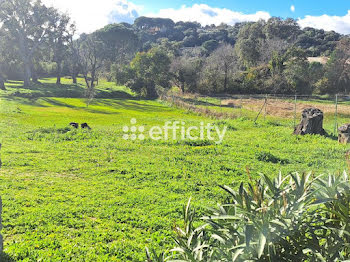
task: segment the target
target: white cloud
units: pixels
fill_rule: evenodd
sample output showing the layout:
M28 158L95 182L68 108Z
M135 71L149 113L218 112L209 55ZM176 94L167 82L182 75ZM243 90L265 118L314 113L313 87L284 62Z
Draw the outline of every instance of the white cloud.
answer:
M347 14L344 16L331 16L324 14L326 15L318 16L312 16L308 15L303 18L304 19L299 19L299 23L303 28L306 27L312 27L329 31L333 30L340 33L345 34L350 34L350 9Z
M225 8L214 8L209 6L205 4L195 4L192 6L187 6L183 5L180 9L175 9L171 8L158 10L160 12L148 14L145 16L166 18L170 18L176 22L181 21L195 21L200 23L205 26L213 24L218 25L224 23L232 25L238 22L257 21L260 19L268 20L271 16L268 12L261 11L251 14L245 14L238 12L233 11Z
M110 23L121 22L127 22L132 23L139 15L143 8L127 0L100 0L96 1L86 0L42 0L46 5L57 7L60 11L68 13L76 23L78 29L78 33L84 32L89 33ZM145 14L141 14L150 17L155 17L170 18L175 21L195 21L205 25L209 25L213 24L217 25L224 23L232 25L238 22L257 21L260 19L266 20L271 17L269 13L264 11L257 11L256 13L246 14L225 8L217 8L211 7L205 4L195 4L191 6L184 5L180 8L176 9L172 8L166 9L162 9L155 13ZM301 27L312 27L327 30L333 30L340 33L346 34L350 34L350 9L347 14L343 16L331 16L327 15L317 16L312 16L308 15L298 20ZM295 6L293 4L290 8L291 12L295 12Z
M100 0L96 1L86 0L43 0L43 3L49 6L53 6L57 8L61 11L69 14L76 23L79 33L86 32L84 33L89 33L101 28L109 23L122 22L127 22L131 23L138 17L142 7L134 4L126 0Z

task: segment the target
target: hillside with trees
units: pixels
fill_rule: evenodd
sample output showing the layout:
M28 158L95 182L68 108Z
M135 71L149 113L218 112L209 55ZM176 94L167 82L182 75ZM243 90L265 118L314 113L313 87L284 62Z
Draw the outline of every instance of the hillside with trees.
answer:
M168 89L176 85L182 92L193 92L211 95L225 93L238 94L262 93L281 94L325 94L346 93L349 79L349 38L333 31L329 32L312 28L301 28L296 20L274 17L266 21L239 23L232 26L226 24L206 26L193 22L174 22L170 19L138 17L133 24L124 23L108 25L90 34L77 35L74 23L68 16L37 2L29 0L4 0L0 5L0 88L5 89L4 83L6 79L24 80L24 87L36 82L42 77L56 77L59 85L61 76L71 76L74 84L78 75L83 76L86 82L87 96L92 99L94 95L94 88L100 77L129 87L135 92L148 97L156 97L159 89ZM328 63L310 62L309 57L327 57Z

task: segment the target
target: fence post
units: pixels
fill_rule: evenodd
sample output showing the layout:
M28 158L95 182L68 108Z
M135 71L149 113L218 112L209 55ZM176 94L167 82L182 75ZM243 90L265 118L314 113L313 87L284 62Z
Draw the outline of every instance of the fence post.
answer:
M242 99L242 95L240 95L240 117L242 117L243 104Z
M264 117L264 121L266 121L267 109L267 105L268 95L266 94L265 100L265 104Z
M296 125L296 116L297 102L297 96L295 93L294 106L294 128Z
M265 98L265 101L259 112L254 121L254 123L255 125L259 117L262 112L262 111L266 105L267 101L267 98Z
M335 105L335 116L334 131L334 135L336 135L337 129L337 119L338 103L338 94L336 94Z

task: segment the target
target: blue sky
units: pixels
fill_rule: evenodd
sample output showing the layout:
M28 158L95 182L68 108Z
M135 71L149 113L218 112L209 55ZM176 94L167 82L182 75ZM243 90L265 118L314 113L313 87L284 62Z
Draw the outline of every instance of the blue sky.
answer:
M135 4L144 6L144 13L156 13L159 9L172 8L179 9L182 5L191 6L194 4L206 4L212 7L225 8L244 13L254 13L258 11L268 11L272 16L289 17L297 18L301 17L302 18L307 15L318 16L326 14L332 16L336 15L339 16L343 16L347 14L348 10L350 10L350 0L335 0L331 1L321 0L317 1L313 0L217 0L197 1L191 0L189 1L181 0L164 1L150 0L146 1L138 0L134 0ZM294 13L289 9L293 4L296 8Z
M76 23L79 32L91 32L104 26L109 23L125 22L132 23L138 16L144 16L170 18L176 21L197 21L203 25L224 23L232 25L238 22L251 21L266 20L273 16L284 17L282 18L291 17L297 19L301 27L309 26L326 30L333 30L345 34L350 34L350 0L335 0L331 1L321 0L221 0L174 0L170 1L150 0L51 0L41 0L46 4L54 6L64 12L68 12Z

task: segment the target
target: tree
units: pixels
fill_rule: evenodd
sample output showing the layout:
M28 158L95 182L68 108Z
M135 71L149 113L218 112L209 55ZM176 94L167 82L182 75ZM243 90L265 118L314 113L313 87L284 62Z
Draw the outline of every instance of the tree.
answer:
M175 24L171 19L163 18L156 18L144 17L140 17L135 20L134 24L137 28L142 29L156 29L156 31L155 32L164 30L168 30L173 28Z
M217 49L207 58L205 63L201 74L202 86L205 86L206 88L215 92L227 92L229 88L230 77L232 77L236 68L237 63L237 59L234 48L229 44L223 44Z
M336 49L333 53L329 61L326 66L326 71L325 75L328 80L329 85L327 89L328 93L334 93L341 92L348 93L348 86L350 82L350 38L344 38L338 42Z
M77 77L79 73L80 65L80 55L79 51L80 47L80 41L78 40L74 40L73 35L74 37L76 29L74 25L71 28L71 34L69 35L68 44L68 56L66 57L66 61L68 65L70 73L72 77L73 84L77 84Z
M68 44L74 33L75 29L74 25L70 23L70 19L67 15L61 14L58 11L54 10L50 19L51 29L49 32L49 45L52 50L53 54L53 60L56 64L56 70L57 78L56 83L61 85L62 64L68 52Z
M6 62L5 55L6 49L5 45L6 45L5 39L5 35L6 33L4 31L0 30L0 90L6 90L5 85L5 81L4 66Z
M216 49L217 49L219 45L218 41L212 39L212 40L205 41L202 45L203 49L204 47L205 53L209 55L210 54Z
M282 18L276 17L271 17L266 23L264 30L265 33L267 38L271 39L278 38L282 39L291 43L294 43L301 32L300 27L297 21L291 18L288 18L284 20Z
M283 56L286 52L292 45L287 41L280 38L274 37L276 38L268 38L262 41L259 50L260 55L260 59L259 59L262 64L266 64L270 62L275 56Z
M121 24L110 24L99 30L95 32L96 36L103 42L106 49L106 53L105 66L104 71L107 72L107 77L109 77L108 73L110 73L112 65L117 66L121 66L125 64L130 62L137 49L139 45L139 40L137 35L132 29Z
M240 30L238 34L238 38L235 47L238 56L241 62L245 67L249 67L258 65L260 58L260 48L261 42L265 40L266 37L263 31L264 31L265 21L260 21L255 23L248 23L243 26Z
M185 93L186 91L193 92L197 91L198 81L202 64L202 59L198 57L181 56L173 59L170 68L170 72L172 73L173 81L176 86L180 87L182 92Z
M223 90L226 92L228 89L229 75L234 72L233 71L235 68L237 59L235 53L234 48L229 44L224 44L221 46L216 50L213 52L212 56L219 64L219 68L224 76L223 85Z
M98 78L99 72L100 74L102 67L103 69L104 62L107 56L105 44L98 38L96 34L92 34L90 35L85 35L81 36L79 48L79 62L82 73L87 87L86 96L88 100L88 105L94 97L95 93L95 84Z
M51 28L50 18L54 9L47 8L46 6L42 5L40 1L26 0L2 0L0 3L0 23L2 23L4 28L10 32L16 39L19 48L19 52L23 63L24 71L24 86L30 85L30 80L32 76L32 66L33 68L32 60L35 52L41 44L46 41L49 32Z
M297 48L292 48L287 52L285 56L287 57L285 70L283 72L286 78L288 83L293 91L297 94L311 94L312 91L309 79L309 64L307 60L307 55L305 51Z
M140 52L136 54L135 58L131 61L130 66L124 67L122 71L117 72L117 82L121 84L125 84L133 90L139 94L143 95L148 98L154 98L158 96L157 91L157 87L170 88L170 67L171 61L168 55L162 50L158 48L153 48L147 52Z

